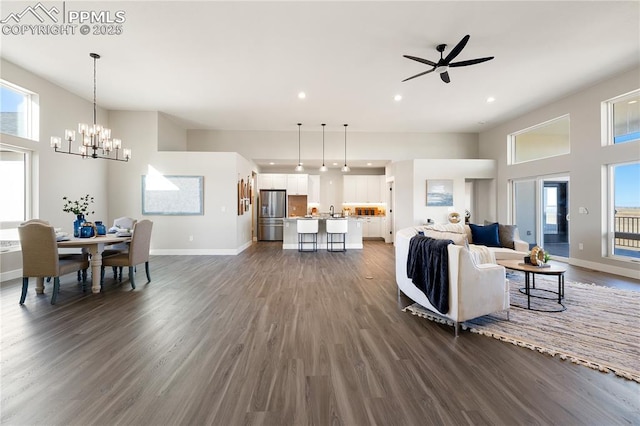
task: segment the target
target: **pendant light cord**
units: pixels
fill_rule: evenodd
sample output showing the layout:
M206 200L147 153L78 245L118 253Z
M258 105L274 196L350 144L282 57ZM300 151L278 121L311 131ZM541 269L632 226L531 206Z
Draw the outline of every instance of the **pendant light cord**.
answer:
M298 165L302 164L301 163L300 158L301 154L300 145L300 132L302 123L298 123L299 135L299 161Z
M97 90L96 87L97 85L96 80L97 82L96 75L96 64L97 58L100 56L92 56L94 60L93 79L93 121L94 127L97 122L97 115L96 98L97 100L96 94Z
M325 166L325 125L327 124L323 123L322 124L322 131L323 149L322 147L323 159L322 166Z
M344 124L345 132L345 161L344 165L347 166L347 160L346 162L347 152L347 128L348 124Z

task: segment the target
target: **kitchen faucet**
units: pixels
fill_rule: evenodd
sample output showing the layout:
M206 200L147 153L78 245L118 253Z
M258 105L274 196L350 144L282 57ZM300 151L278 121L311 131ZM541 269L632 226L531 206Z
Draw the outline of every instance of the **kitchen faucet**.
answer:
M330 207L330 214L332 218L334 215L334 207L332 204Z

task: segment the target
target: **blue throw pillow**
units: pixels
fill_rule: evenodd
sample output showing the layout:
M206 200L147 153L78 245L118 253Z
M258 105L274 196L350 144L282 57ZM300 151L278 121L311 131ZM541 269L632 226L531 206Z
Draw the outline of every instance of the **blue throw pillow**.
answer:
M489 247L501 247L499 239L498 227L498 223L482 226L481 225L469 224L471 231L473 244L479 245L483 245Z

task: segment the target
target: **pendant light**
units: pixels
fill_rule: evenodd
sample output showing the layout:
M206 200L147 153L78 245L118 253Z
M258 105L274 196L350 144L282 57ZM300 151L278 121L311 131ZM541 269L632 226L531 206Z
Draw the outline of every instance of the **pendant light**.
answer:
M79 152L72 152L72 144L76 139L76 131L67 129L66 128L64 140L68 143L68 150L61 149L63 138L52 135L50 146L58 153L76 155L86 158L102 159L126 162L131 158L131 149L122 149L122 140L115 138L111 139L111 129L105 127L97 123L96 76L96 62L101 56L95 52L88 55L93 59L93 122L91 125L84 123L78 123ZM123 157L118 157L121 150ZM113 150L116 153L112 156Z
M344 165L341 169L342 172L350 172L350 168L348 167L346 159L347 135L347 128L348 124L344 124L345 132L345 160Z
M300 158L300 131L302 123L297 123L298 127L298 134L299 132L298 143L299 147L298 158L299 159L298 164L295 169L296 172L300 172L304 171Z
M322 161L323 159L322 165L319 169L320 172L325 172L329 170L325 164L325 128L326 124L322 122L321 127L322 125Z

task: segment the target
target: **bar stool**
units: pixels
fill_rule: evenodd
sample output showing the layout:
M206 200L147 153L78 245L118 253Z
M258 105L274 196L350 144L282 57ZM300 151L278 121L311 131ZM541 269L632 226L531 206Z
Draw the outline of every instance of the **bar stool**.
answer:
M298 252L308 251L317 252L317 246L318 224L319 223L318 219L298 219L296 223L297 230L298 236ZM304 246L311 244L313 249L304 249ZM307 235L311 235L311 240L306 238Z
M326 219L327 245L327 251L334 252L346 252L346 235L348 231L348 219ZM335 249L333 245L341 245L341 249ZM337 242L333 237L338 237ZM341 234L341 238L339 237Z

